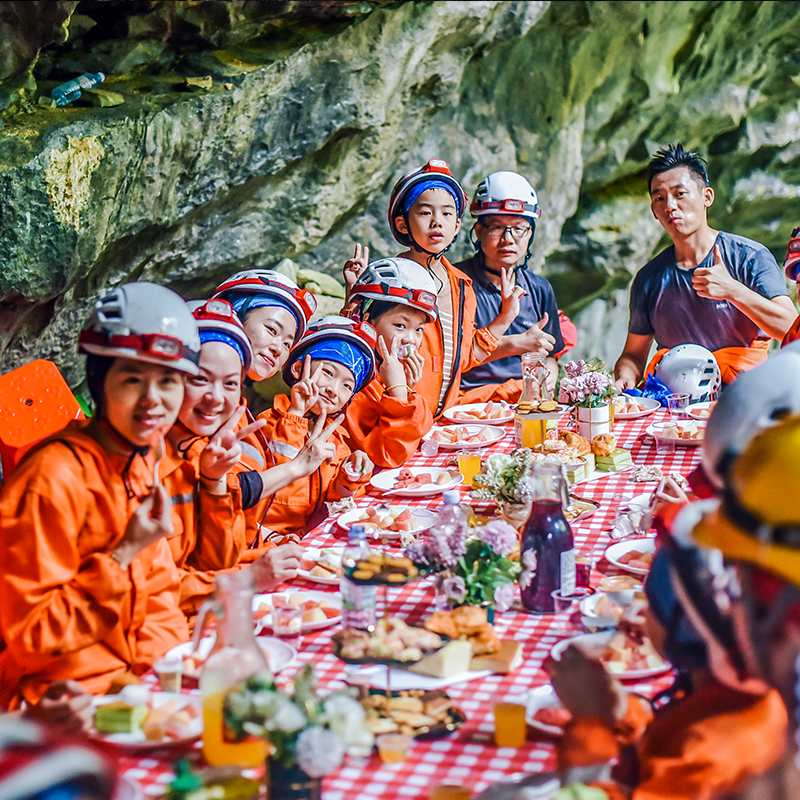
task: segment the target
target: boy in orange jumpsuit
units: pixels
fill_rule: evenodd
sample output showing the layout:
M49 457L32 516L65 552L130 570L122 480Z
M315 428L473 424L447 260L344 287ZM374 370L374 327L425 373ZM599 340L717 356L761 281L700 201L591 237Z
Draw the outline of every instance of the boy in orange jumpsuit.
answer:
M370 325L335 316L326 316L312 323L304 337L295 345L284 369L284 380L292 387L291 396L277 395L272 408L258 417L266 421L263 432L277 463L284 463L295 456L305 444L314 423L321 425L326 416L339 414L356 394L373 379L375 371L375 334ZM263 525L272 532L271 539L278 541L299 541L323 503L353 495L369 480L374 465L363 451L351 452L340 433L333 429L332 442L335 446L335 454L308 477L295 481L271 497Z
M87 354L87 380L98 410L90 421L74 422L29 453L10 476L0 497L0 639L6 644L0 655L0 708L17 707L22 700L36 704L52 682L72 679L90 693L105 693L115 677L130 670L141 675L165 652L188 639L186 620L179 607L180 579L165 538L172 530L170 501L162 486L153 486L153 460L148 448L155 435L173 425L183 398L183 374L196 374L200 345L195 322L181 298L166 288L148 283L128 284L101 298L79 338L80 351Z
M378 334L379 374L361 391L356 394L347 409L343 428L351 448L363 450L378 467L394 468L402 465L413 455L423 435L429 431L433 421L431 411L425 399L415 389L423 374L424 362L419 352L426 327L436 319L436 290L432 279L425 268L412 261L402 258L387 258L369 264L352 289L350 299L356 306L353 317L368 321Z

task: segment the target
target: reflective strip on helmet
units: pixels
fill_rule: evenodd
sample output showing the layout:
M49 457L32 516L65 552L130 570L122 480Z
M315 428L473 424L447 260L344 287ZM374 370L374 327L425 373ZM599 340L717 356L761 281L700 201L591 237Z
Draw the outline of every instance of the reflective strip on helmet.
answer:
M85 330L79 334L79 344L91 345L113 349L130 349L142 354L152 356L169 361L178 361L185 358L194 364L199 363L199 353L186 347L181 340L175 337L163 334L151 334L133 335L109 334L101 331Z

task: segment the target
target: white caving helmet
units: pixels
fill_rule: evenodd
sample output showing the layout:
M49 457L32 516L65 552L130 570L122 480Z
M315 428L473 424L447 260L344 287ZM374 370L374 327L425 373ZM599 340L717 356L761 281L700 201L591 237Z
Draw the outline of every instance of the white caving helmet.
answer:
M771 427L786 417L800 414L800 341L788 345L751 370L742 372L722 393L708 420L701 452L701 461L704 473L716 489L722 489L731 466L753 438L764 429Z
M304 334L310 320L317 308L317 300L312 292L299 288L290 278L274 270L254 269L235 273L219 285L212 294L212 299L220 298L230 302L237 314L243 319L248 309L271 305L285 306L292 313L297 322L296 341Z
M509 171L501 171L490 174L478 185L470 207L470 214L477 219L485 216L498 215L509 215L525 217L533 224L540 216L540 209L536 192L527 179L517 173Z
M436 319L437 292L432 276L423 266L409 259L396 257L390 257L371 262L351 290L351 298L363 301L363 312L367 309L369 301L376 300L405 305L423 312L428 316L429 322Z
M713 353L705 347L695 344L683 344L671 348L656 365L654 374L656 378L667 386L672 393L689 393L691 403L712 401L716 399L721 383L721 373Z
M283 370L283 378L287 385L294 386L299 380L290 372L293 364L304 359L307 353L316 346L328 342L334 343L343 342L355 347L365 358L365 368L361 376L356 375L358 385L356 391L360 390L372 380L375 374L377 336L374 328L368 322L359 322L336 315L328 315L315 320L309 326L305 334L293 347Z
M390 199L388 215L388 220L393 236L401 245L409 247L413 246L428 253L415 242L410 234L402 233L396 226L396 217L406 217L404 207L406 198L413 189L421 183L433 181L441 182L449 187L457 198L457 213L459 220L462 218L468 202L468 198L463 188L451 173L449 166L443 159L431 159L425 165L411 170L402 176L393 188ZM437 255L441 255L449 249L452 244Z
M248 373L253 357L252 347L249 339L239 318L228 301L220 299L212 299L205 301L192 301L187 304L197 324L201 343L211 339L216 334L221 334L235 343L234 349L238 352L242 361L244 376Z
M123 285L97 300L94 310L78 337L78 348L81 353L112 357L120 357L167 366L192 375L198 374L200 343L196 322L185 302L178 294L163 286L148 282L136 282Z

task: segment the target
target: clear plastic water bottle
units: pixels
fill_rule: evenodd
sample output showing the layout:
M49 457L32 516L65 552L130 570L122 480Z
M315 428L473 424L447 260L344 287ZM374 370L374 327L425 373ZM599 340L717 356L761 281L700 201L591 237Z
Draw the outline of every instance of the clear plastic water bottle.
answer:
M343 554L342 561L343 569L340 581L340 590L342 598L342 628L347 629L372 630L376 624L377 587L357 584L346 578L346 571L353 568L358 561L369 557L370 549L367 540L366 528L362 525L355 524L350 527L348 534L348 542Z
M463 542L466 538L468 523L460 504L460 493L455 490L450 490L443 493L443 506L439 512L437 522L425 535L431 538L442 538L451 545L457 537ZM434 585L436 591L435 610L445 610L448 606L448 600L444 590L444 579L448 577L449 572L437 574Z
M82 90L92 88L106 79L102 72L97 73L85 73L54 88L51 92L51 99L55 101L56 105L60 107L68 104L81 97Z

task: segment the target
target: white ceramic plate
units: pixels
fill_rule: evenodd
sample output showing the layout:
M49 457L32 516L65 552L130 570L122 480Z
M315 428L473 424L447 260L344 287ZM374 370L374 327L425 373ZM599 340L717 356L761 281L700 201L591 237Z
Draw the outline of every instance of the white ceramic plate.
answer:
M329 627L341 621L342 597L337 593L325 592L313 590L305 591L294 589L289 589L283 592L254 595L253 604L254 613L264 604L272 607L272 599L276 597L287 597L297 593L305 596L306 600L317 602L324 601L338 610L338 614L319 621L302 623L301 632L305 633ZM256 633L260 633L263 629L272 629L272 614L267 614L256 620Z
M338 517L336 521L341 528L347 531L355 523L363 524L366 528L370 538L397 540L401 539L401 531L381 529L374 523L360 519L365 512L366 508L357 508ZM402 511L409 510L418 524L408 533L413 534L420 533L429 529L436 523L438 517L435 512L425 509L397 506L377 509L379 515L382 521L392 511Z
M476 424L451 425L436 427L423 436L423 440L428 440L432 438L435 431L446 431L449 433L455 433L462 431L469 436L478 435L485 427L489 427L489 437L487 440L475 443L462 442L458 441L452 443L444 442L439 442L439 449L444 450L481 449L494 444L504 438L506 434L504 430L496 426L489 425L488 423L480 423Z
M563 727L541 723L535 717L536 712L543 708L556 708L561 707L561 703L552 685L548 683L531 690L517 700L512 698L509 702L518 702L526 706L526 721L529 726L548 735L558 737L563 736Z
M166 737L158 741L148 740L141 729L133 732L123 733L113 733L99 732L93 729L89 734L90 738L112 744L118 747L140 751L179 747L185 746L192 743L202 734L203 724L201 701L199 696L179 693L165 692L150 692L150 703L153 708L157 708L174 699L178 702L176 711L190 705L194 706L198 716L194 718L190 727L191 732L189 736L176 739ZM92 697L92 705L95 707L112 703L118 700L117 695L105 695Z
M394 495L415 497L436 495L460 485L462 482L462 478L455 468L451 469L418 467L387 470L379 473L371 479L370 484L377 489L383 492L392 491ZM402 469L410 469L411 473L415 475L429 473L434 481L444 472L448 472L452 477L450 481L441 485L435 483L427 484L418 488L408 489L395 489L395 481Z
M688 439L681 439L683 438L674 439L676 446L681 447L696 447L701 445L704 439L702 438ZM655 425L651 425L646 429L646 433L655 438L659 435L658 429ZM676 420L677 424L680 429L688 423L685 421ZM691 424L697 424L696 420ZM704 425L700 427L705 427Z
M647 575L650 570L637 567L633 567L619 560L619 558L632 551L655 553L655 539L651 538L637 537L618 542L611 545L605 550L605 558L612 564L626 571L636 575Z
M616 626L618 621L613 616L602 616L598 615L596 609L601 599L608 595L604 592L598 591L582 599L579 606L584 622L594 628L602 628ZM629 590L631 597L633 596L635 590Z
M695 420L702 421L707 421L713 408L716 404L716 400L711 402L694 403L688 406L686 412L689 417Z
M614 419L634 419L646 416L652 413L661 407L661 403L657 400L651 398L639 397L635 398L637 405L646 407L645 411L628 412L615 410L614 415Z
M275 638L267 637L258 637L256 641L264 654L271 673L276 674L290 664L297 657L297 652L294 647L285 642ZM192 655L192 642L186 642L171 649L166 655L170 657L182 657ZM212 634L201 639L198 645L198 652L203 661L207 657L216 637ZM199 673L184 672L190 677L199 677Z
M340 582L340 576L324 577L316 576L311 574L310 570L313 566L308 568L304 565L315 563L321 554L321 549L308 547L304 549L301 561L301 567L298 571L298 576L303 578L311 582L323 585L333 585L338 586ZM336 550L341 554L344 548L324 548L327 550Z
M443 412L443 417L452 423L463 424L484 424L495 425L504 424L514 419L514 414L510 407L505 402L495 402L495 405L501 405L504 411L503 416L496 418L484 418L462 417L458 416L458 412L476 412L481 411L486 408L487 403L475 403L453 406Z
M556 660L560 660L561 655L569 645L574 644L589 655L598 658L602 656L611 640L618 634L615 630L609 630L588 634L584 634L559 641L552 647L551 656ZM623 680L640 680L656 676L671 669L671 665L662 659L660 665L655 668L630 670L611 673L616 677Z

